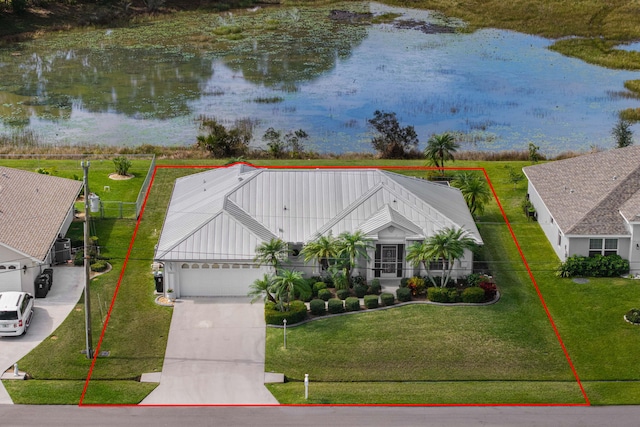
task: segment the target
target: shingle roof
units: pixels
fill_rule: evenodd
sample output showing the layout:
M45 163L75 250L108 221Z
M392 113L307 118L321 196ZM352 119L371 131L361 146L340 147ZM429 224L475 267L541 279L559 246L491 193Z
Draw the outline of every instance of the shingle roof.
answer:
M66 218L82 187L82 182L63 178L4 167L0 167L0 243L12 248L37 260L44 260L55 241Z
M373 169L261 169L243 165L216 169L180 178L176 182L156 253L156 259L190 260L219 259L237 260L253 258L256 245L275 236L287 242L304 243L330 232L334 235L359 229L373 230L383 222L394 222L407 230L426 236L443 227L464 227L480 244L482 240L459 190L417 178L404 177L394 173ZM213 222L218 228L214 233Z
M629 235L625 219L632 221L640 218L640 146L631 146L538 165L530 166L523 169L530 182L535 188L562 232L566 235Z

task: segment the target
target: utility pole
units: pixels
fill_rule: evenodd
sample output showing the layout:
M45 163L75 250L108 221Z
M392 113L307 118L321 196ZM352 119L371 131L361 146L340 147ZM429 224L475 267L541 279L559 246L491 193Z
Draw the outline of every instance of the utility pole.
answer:
M84 200L85 206L84 229L84 257L85 279L84 297L85 309L86 349L86 355L88 359L93 359L91 322L90 297L90 247L89 216L90 214L89 203L88 171L90 164L89 160L80 162L84 172Z

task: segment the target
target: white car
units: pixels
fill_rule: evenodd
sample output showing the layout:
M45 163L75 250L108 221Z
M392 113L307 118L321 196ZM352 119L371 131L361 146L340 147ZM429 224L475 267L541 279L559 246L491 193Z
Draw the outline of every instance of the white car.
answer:
M26 292L9 291L11 292L0 292L0 336L17 336L25 334L30 324L33 314L34 299L32 295Z

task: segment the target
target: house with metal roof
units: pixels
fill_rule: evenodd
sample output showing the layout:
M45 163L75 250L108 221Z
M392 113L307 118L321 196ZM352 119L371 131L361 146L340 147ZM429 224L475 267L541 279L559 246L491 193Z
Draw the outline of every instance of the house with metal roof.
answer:
M63 239L74 217L74 204L82 188L82 182L58 177L5 167L0 167L0 291L26 291L35 295L34 280L43 270L58 261L62 253L67 253L69 257L71 249L69 239Z
M288 242L290 267L303 272L307 277L320 274L321 266L316 262L305 263L299 253L304 244L322 235L361 231L375 243L368 260L358 260L358 272L368 278L400 278L418 273L405 259L407 246L420 241L445 227L464 228L478 244L483 242L459 190L442 184L377 169L273 169L237 164L230 167L219 168L176 179L154 260L164 263L164 287L173 289L178 296L245 296L251 284L271 269L254 262L256 246L275 238ZM472 251L468 251L455 267L456 274L461 277L472 272L473 258Z
M528 197L536 210L538 222L561 261L565 261L569 256L578 255L587 256L617 254L630 261L631 273L640 273L640 146L630 146L553 162L525 167L523 171L528 179Z

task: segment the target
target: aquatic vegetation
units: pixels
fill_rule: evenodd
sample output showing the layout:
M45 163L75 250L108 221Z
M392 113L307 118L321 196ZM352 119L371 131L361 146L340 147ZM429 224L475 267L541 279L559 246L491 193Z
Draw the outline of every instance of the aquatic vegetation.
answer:
M257 103L270 104L280 103L284 101L284 98L277 96L274 96L270 97L258 97L253 99L253 102Z

